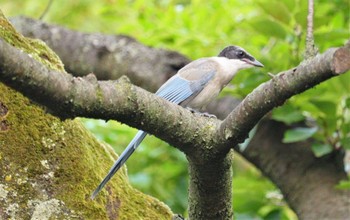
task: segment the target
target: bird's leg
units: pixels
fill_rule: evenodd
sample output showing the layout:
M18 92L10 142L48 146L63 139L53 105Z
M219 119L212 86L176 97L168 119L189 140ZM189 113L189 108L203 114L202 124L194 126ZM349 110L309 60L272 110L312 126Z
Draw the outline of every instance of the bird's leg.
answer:
M212 118L217 118L216 115L208 113L209 112L205 112L203 113L198 111L192 108L188 107L185 108L187 109L192 113L197 114L201 116Z

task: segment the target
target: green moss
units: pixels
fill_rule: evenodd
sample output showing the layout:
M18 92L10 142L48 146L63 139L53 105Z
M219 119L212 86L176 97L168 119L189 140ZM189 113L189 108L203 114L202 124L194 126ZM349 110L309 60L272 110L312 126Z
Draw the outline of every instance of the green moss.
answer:
M62 121L46 112L44 108L33 103L21 94L0 83L0 104L8 109L8 113L0 119L6 121L9 129L0 132L0 206L5 213L5 218L20 219L29 219L34 213L43 219L46 207L51 219L170 219L172 214L168 207L161 202L134 189L129 185L125 168L115 176L97 198L93 202L90 198L91 193L102 179L115 159L115 154L110 147L97 141L77 120L70 120ZM63 67L57 56L40 41L24 38L14 30L0 11L0 36L13 45L33 55L34 58L52 68L63 71Z
M8 43L22 50L28 54L30 54L33 58L47 66L51 69L59 70L60 71L64 71L64 66L59 58L45 43L40 40L36 39L25 38L14 29L14 28L8 21L0 9L0 37L4 39Z

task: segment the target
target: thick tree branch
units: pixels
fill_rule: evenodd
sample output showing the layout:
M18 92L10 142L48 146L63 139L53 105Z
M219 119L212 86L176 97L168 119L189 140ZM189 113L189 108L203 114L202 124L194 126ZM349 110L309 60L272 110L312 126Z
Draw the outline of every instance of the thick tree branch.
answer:
M190 114L186 114L182 109L148 93L124 81L115 82L111 81L97 81L93 75L83 78L76 78L68 74L64 74L47 69L24 53L12 47L1 39L1 80L42 104L49 107L55 114L61 117L74 117L79 116L106 119L115 119L141 129L152 131L158 136L157 128L164 127L164 122L173 126L176 122L175 118L182 119L183 123L179 127L186 129L179 129L184 131L200 117L194 117ZM222 123L220 128L218 145L226 150L217 150L220 154L243 140L251 128L272 108L280 105L291 96L301 92L327 79L350 69L349 62L341 62L349 57L349 49L344 48L330 50L290 70L281 73L268 82L261 85L248 96ZM175 138L181 143L190 143L180 138L182 134ZM157 119L153 117L155 108L160 111ZM194 127L201 127L200 123L196 122ZM215 129L205 133L215 134ZM168 109L178 109L173 112ZM165 138L173 144L174 142L167 138ZM151 110L143 109L147 106ZM16 67L14 72L12 67ZM173 116L177 114L183 116ZM159 136L163 136L159 131ZM153 123L155 126L148 125ZM152 123L143 123L147 121Z
M174 51L165 50L148 47L127 36L121 35L106 35L94 33L83 33L70 30L63 27L45 23L45 22L24 17L16 17L11 19L11 22L16 28L20 32L25 36L33 38L38 38L46 42L59 56L65 65L66 70L76 76L84 76L93 72L99 80L113 79L117 79L123 75L127 75L133 83L149 91L154 91L183 66L189 62L187 58Z
M0 80L6 84L21 92L33 100L49 108L51 113L61 118L87 117L103 119L107 120L114 119L157 135L185 152L189 151L187 147L194 143L195 137L193 137L194 130L200 136L204 136L208 133L214 133L218 120L210 120L191 113L187 110L162 99L144 90L129 83L125 77L117 81L97 81L93 74L83 77L74 77L68 74L51 70L47 68L23 52L13 47L0 38ZM167 134L172 134L169 138ZM213 127L208 130L207 127Z
M91 70L97 66L103 66L103 59L97 59L98 47L93 47L91 42L96 42L103 47L107 47L110 45L118 44L119 39L118 37L114 38L114 42L109 42L107 38L113 36L100 36L99 38L95 38L91 35L82 34L78 32L71 31L57 26L51 25L31 19L22 17L18 17L11 20L17 28L26 36L41 38L52 47L56 49L55 51L66 61L65 64L77 75L86 75L87 73L83 67L85 65L89 65ZM345 72L350 67L347 65L349 62L348 49L344 48L338 50L332 59L332 51L328 52L328 57L324 57L326 53L320 57L318 63L315 63L316 59L291 70L288 71L290 72L296 71L295 75L303 76L303 71L319 71L314 67L325 68L323 71L327 76L327 69L331 75L332 72L337 73ZM153 86L149 87L153 92L164 80L162 76L160 82L155 83L153 80L159 77L148 77L144 80L142 78L138 78L134 81L132 79L133 77L128 73L131 72L120 68L117 64L112 70L127 75L131 78L132 82L144 81L147 84L157 84L157 87ZM72 42L81 41L80 36L90 36L90 38L94 38L94 41L89 41L83 42L91 46L87 46L93 49L87 52L81 52L85 45L80 46L80 44L72 46ZM240 111L240 116L245 116L241 113L252 103L247 100L247 104L241 105L241 108L235 110L236 113L230 114L239 114L238 111ZM184 58L178 57L176 56L178 67L187 62ZM142 55L152 53L152 49L148 48L148 50L142 49L137 54ZM290 82L290 79L285 80L285 73L289 72L287 71L276 77L287 83ZM266 100L266 102L270 102L268 109L275 104L279 105L285 101L282 100L278 103L273 103L273 100ZM79 59L80 56L74 56L74 51L79 51L79 54L83 54L88 57L86 58ZM108 79L112 79L120 75L111 76L114 74L107 73ZM158 76L163 74L158 69L154 69ZM261 118L262 115L269 111L265 109L257 118ZM277 98L274 94L273 88L269 87L273 90L269 90L270 94ZM246 118L252 119L249 121L256 121L248 114ZM94 62L90 62L89 57L94 57ZM224 102L226 106L231 106L230 102ZM139 69L143 69L142 67L144 63L142 61L140 65ZM99 72L96 72L98 78L104 78L103 76L99 76ZM283 81L278 87L282 88L284 83ZM264 91L260 95L266 98ZM261 86L259 91L263 91L265 89ZM65 47L65 43L69 43L69 46ZM89 61L87 64L83 62L84 60ZM332 66L330 65L334 65L334 70L331 70ZM303 86L302 85L298 88L302 90ZM223 113L221 118L228 113ZM249 130L251 126L248 126L246 130ZM291 77L294 73L287 75ZM222 113L220 110L219 112L215 109L217 113ZM169 63L169 61L164 61L164 63ZM111 71L111 69L106 69L106 71ZM293 95L293 92L289 94L289 96ZM52 34L57 32L59 35ZM229 131L226 135L230 136ZM58 40L63 38L66 40ZM314 85L309 84L309 87ZM259 95L259 92L254 93ZM274 83L272 80L270 84ZM303 80L301 77L299 80Z

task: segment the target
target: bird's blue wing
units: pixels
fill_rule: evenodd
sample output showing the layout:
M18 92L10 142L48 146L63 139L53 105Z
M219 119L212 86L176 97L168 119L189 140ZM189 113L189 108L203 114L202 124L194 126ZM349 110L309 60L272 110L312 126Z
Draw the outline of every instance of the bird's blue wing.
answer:
M173 77L166 82L155 94L171 102L178 104L186 100L190 97L199 93L205 86L213 77L215 74L214 70L213 72L209 72L205 74L204 73L202 78L198 80L192 81L187 80L178 75L173 76Z
M189 81L177 75L174 76L165 83L156 93L156 95L174 103L179 104L194 95L198 94L204 87L213 77L215 74L215 72L209 72L205 74L204 73L202 78L198 80L193 81ZM146 137L147 133L140 130L126 148L112 167L109 172L92 194L91 198L94 199L96 196L102 189L111 178L120 168L127 160L136 149L145 137Z

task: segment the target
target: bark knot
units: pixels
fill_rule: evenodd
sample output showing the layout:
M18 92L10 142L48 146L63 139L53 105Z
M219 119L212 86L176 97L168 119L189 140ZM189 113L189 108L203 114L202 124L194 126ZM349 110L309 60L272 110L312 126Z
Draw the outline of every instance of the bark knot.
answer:
M345 72L349 70L350 68L350 48L348 47L342 47L344 48L340 48L334 53L333 60L334 73L336 74L340 74Z

